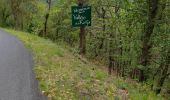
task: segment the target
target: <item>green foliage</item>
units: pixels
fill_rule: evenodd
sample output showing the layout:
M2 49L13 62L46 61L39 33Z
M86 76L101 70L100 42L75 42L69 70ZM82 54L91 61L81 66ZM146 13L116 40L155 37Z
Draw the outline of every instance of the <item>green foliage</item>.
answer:
M130 78L138 80L141 75L141 70L144 71L144 76L150 84L154 84L154 82L160 82L155 80L158 79L166 74L170 73L170 68L168 67L167 73L161 74L163 69L165 69L165 63L168 63L166 59L170 48L170 7L167 0L159 0L158 9L156 18L149 20L150 12L149 2L145 0L85 0L84 5L92 6L92 27L86 27L86 53L85 57L97 60L94 62L105 64L105 66L111 65L114 71L115 75L123 77L126 79ZM77 5L77 0L52 0L51 8L48 12L48 6L45 0L0 0L0 27L9 27L29 32L30 33L38 35L42 34L44 32L45 16L49 12L49 17L47 25L47 34L45 38L47 38L57 43L63 42L68 43L74 53L79 53L79 28L73 28L71 25L71 6ZM58 57L65 57L65 53L61 50L59 50L56 46L55 51L51 49L48 57L41 58L48 54L39 54L39 50L47 51L47 49L44 49L44 45L40 45L38 40L37 49L39 49L34 51L40 55L36 57L41 59L37 62L41 62L40 66L46 66L53 63L52 61L45 61L46 60L55 54ZM147 22L150 20L154 20L154 28L152 33L148 41L147 45L151 45L147 54L148 63L145 65L140 64L143 60L141 56L143 52L144 42L144 35L146 32L146 27L152 24ZM104 80L107 76L106 74L100 71L95 71L95 78L99 80ZM155 99L145 94L140 95L140 92L131 97L133 97L140 100L140 96L143 100L150 98L151 100ZM81 78L84 78L91 81L91 74L89 74L89 70L84 69L86 73L83 73ZM169 85L167 85L169 81L168 76L161 86L168 90L169 90ZM77 99L81 96L85 99L87 99L92 96L86 95L84 98L81 93L78 95L74 93L69 96L77 95ZM52 84L47 82L42 82L41 85L46 90L50 89L44 84ZM128 88L128 86L120 83L120 87ZM54 65L50 68L45 69L42 71L53 69ZM88 82L84 82L83 86L89 85ZM86 92L86 91L90 91L85 88L81 89ZM52 42L46 43L45 46L47 46ZM93 94L98 95L94 93L96 92L90 90ZM42 70L39 66L37 70ZM36 40L39 38L35 37L33 38ZM40 61L44 59L44 63ZM77 63L73 63L75 67ZM164 5L167 5L164 10ZM54 66L61 66L59 64ZM61 86L59 81L58 85ZM30 44L29 47L33 47ZM109 92L108 95L112 95ZM153 95L151 92L149 95ZM46 40L41 40L42 42ZM64 63L62 61L61 65ZM25 41L26 43L29 41ZM53 49L53 47L49 48ZM68 90L69 92L72 90Z

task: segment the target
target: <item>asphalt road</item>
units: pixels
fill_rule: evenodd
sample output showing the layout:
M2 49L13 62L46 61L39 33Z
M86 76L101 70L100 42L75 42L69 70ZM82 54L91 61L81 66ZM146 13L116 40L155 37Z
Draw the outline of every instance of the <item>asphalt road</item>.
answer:
M40 94L38 87L38 83L35 79L35 76L33 70L33 61L32 56L30 51L24 47L23 43L16 38L16 37L9 35L9 34L2 31L0 31L0 100L46 100L46 98Z

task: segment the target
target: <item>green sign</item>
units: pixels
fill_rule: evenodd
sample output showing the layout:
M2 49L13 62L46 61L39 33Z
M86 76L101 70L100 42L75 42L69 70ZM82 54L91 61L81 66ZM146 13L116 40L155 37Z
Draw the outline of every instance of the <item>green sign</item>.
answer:
M75 27L87 26L91 26L91 7L89 6L80 7L78 6L73 6L72 9L72 26Z

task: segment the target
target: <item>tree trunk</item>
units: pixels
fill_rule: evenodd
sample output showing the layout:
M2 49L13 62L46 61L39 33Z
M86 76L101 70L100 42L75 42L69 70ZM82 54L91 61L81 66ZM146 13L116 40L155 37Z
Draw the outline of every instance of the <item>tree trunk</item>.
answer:
M102 6L102 14L103 26L103 38L101 38L101 43L99 47L99 49L102 49L104 44L104 38L105 40L104 36L105 37L106 26L105 21L106 11Z
M109 63L108 70L108 74L111 75L112 71L112 65L113 67L112 58L113 57L109 56Z
M47 13L45 17L44 28L44 32L43 37L46 37L47 35L47 27L49 15L49 13Z
M148 19L146 23L144 34L142 40L142 52L140 61L140 65L142 65L146 70L149 63L150 54L150 50L152 46L151 42L150 44L150 39L154 29L157 15L158 15L158 8L159 0L148 0L149 10L148 8L149 12ZM144 74L144 70L142 69L140 69L139 81L143 81L147 79L146 78Z
M80 48L79 46L80 50L80 55L85 55L86 51L86 40L85 27L81 27L80 30L80 35L79 33L80 39Z
M153 89L157 95L158 94L159 94L163 85L166 78L169 74L168 73L170 62L170 48L169 51L163 55L162 56L162 61L160 67L157 69L160 69L157 74L156 76L157 76L154 81L155 81L155 86L154 84ZM164 49L163 52L165 52ZM165 61L164 59L165 56Z
M115 62L115 60L113 58L113 53L114 51L112 45L113 47L113 39L112 41L113 37L114 37L113 33L110 33L110 38L111 40L109 40L109 46L108 50L109 52L108 61L109 59L108 72L110 76ZM117 5L114 10L116 17L118 17L119 7L118 5ZM118 61L116 67L117 65L117 69L115 70L117 70L117 74L120 72L118 66L119 68L119 63ZM115 26L115 31L116 33L117 26ZM114 63L113 64L113 62L114 62Z
M51 0L48 0L46 1L48 5L48 10L45 16L44 28L43 37L46 37L47 35L47 28L49 16L50 15L49 12L50 14L51 4Z
M79 36L80 40L80 45L79 46L80 50L79 54L83 56L84 55L86 54L86 40L85 27L81 26L83 27L80 27L80 32ZM78 6L82 7L84 2L83 0L78 0Z
M10 3L11 8L14 20L14 26L17 30L18 29L20 28L19 23L19 15L20 11L19 13L19 7L21 2L15 1L16 0L11 0L11 3L10 1L11 5Z

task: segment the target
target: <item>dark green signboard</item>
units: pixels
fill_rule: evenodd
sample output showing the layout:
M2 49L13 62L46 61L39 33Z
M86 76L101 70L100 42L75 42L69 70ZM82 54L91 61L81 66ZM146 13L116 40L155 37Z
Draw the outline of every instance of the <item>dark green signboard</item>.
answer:
M72 9L72 26L75 27L87 26L91 26L91 7L89 6L80 7L78 6L73 6Z

